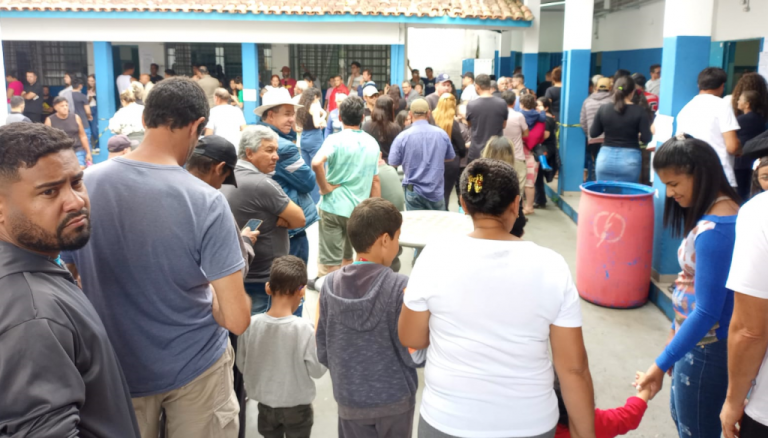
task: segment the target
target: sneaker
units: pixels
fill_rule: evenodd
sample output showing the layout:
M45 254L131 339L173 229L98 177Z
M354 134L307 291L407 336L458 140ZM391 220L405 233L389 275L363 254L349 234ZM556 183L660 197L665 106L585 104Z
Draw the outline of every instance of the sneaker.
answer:
M542 209L546 208L546 205L544 204L540 204L534 203L533 208L536 209Z

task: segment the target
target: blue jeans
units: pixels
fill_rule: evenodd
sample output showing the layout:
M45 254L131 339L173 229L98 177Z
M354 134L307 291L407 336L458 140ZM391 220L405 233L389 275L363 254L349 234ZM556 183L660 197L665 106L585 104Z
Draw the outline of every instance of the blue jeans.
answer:
M637 148L626 148L607 146L603 145L600 149L596 162L596 176L598 181L618 181L635 183L639 182L642 165L642 152Z
M725 400L728 384L727 355L727 340L725 339L702 347L696 346L674 365L671 388L671 414L681 438L721 438L721 426L719 415Z
M252 301L252 305L251 316L267 312L271 306L271 297L267 294L265 289L266 283L244 283L246 293L249 295ZM301 317L303 312L303 299L302 302L294 313L295 316Z
M596 181L596 173L595 169L597 157L601 148L602 143L597 143L593 144L588 144L587 147L585 157L585 168L588 172L587 181L588 182Z
M303 231L290 238L290 245L289 254L297 257L303 260L306 265L308 263L309 251L309 245L307 236L305 231Z
M315 129L313 130L302 132L300 146L302 157L306 164L311 167L312 160L319 150L323 143L323 131L320 129ZM314 187L310 194L316 206L319 202L320 198L319 188L316 183Z
M438 201L432 201L420 195L419 194L404 187L406 211L421 210L434 210L445 211L445 200L441 199Z
M86 165L86 153L84 149L80 149L76 151L75 152L76 156L81 167Z

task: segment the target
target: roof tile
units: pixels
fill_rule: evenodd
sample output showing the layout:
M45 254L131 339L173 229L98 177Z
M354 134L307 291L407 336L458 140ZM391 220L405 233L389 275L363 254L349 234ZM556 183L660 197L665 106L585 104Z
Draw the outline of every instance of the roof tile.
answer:
M28 10L37 11L51 10L56 11L145 11L243 13L289 15L314 15L337 14L409 16L450 17L532 21L534 17L528 7L524 6L521 0L206 0L200 1L184 0L0 0L0 11Z

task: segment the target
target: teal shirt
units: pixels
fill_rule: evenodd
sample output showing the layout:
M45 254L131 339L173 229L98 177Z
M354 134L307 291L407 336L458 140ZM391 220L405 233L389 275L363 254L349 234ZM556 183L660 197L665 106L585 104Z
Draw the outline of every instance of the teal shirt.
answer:
M363 131L347 129L331 135L326 139L318 153L327 157L327 173L326 178L331 185L340 185L332 192L323 196L319 208L325 212L348 218L356 206L364 200L369 198L374 176L378 175L378 163L381 152L375 139Z

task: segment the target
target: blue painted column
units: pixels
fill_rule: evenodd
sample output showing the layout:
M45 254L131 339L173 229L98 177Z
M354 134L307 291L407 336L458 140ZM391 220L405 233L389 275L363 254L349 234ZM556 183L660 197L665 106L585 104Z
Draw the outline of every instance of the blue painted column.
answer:
M390 50L390 84L397 84L399 87L405 79L406 60L405 57L405 44L392 44Z
M99 155L93 154L94 163L98 163L106 160L108 155L107 142L112 135L108 128L109 121L114 115L117 109L116 94L116 86L114 70L112 45L111 42L93 41L94 61L94 71L96 83L96 90L98 114L98 124L100 135L99 143L100 147L100 151Z
M560 144L561 166L557 192L578 191L583 181L583 174L586 146L586 139L580 124L580 113L582 105L588 94L588 82L590 75L592 28L594 0L568 0L565 7L564 50L562 68L562 85L560 109Z
M538 53L523 53L522 58L522 74L524 75L526 88L537 91L538 81L537 83L538 69Z
M498 80L501 76L501 60L500 51L496 49L494 56L494 75L496 80Z
M715 0L667 0L665 4L665 17L669 17L664 24L664 35L662 55L662 74L659 109L656 121L658 133L665 121L671 121L690 100L698 94L697 78L700 71L709 66L711 45L711 26ZM668 229L663 226L663 217L666 187L654 172L653 178L654 188L658 191L653 204L655 209L653 269L655 276L674 276L681 270L676 256L681 239L672 237ZM656 139L663 143L669 138L660 138L657 134ZM674 124L671 132L677 132Z
M259 104L259 95L258 76L259 72L258 55L258 49L256 43L241 43L242 70L243 74L243 97L244 105L243 109L245 118L247 124L254 124L258 122L258 118L253 112Z

